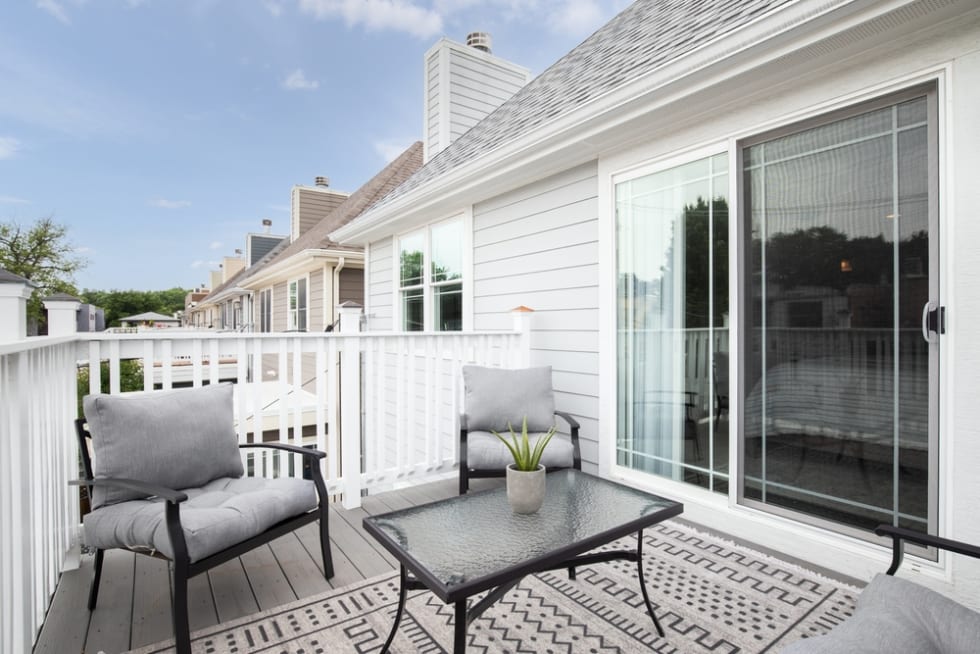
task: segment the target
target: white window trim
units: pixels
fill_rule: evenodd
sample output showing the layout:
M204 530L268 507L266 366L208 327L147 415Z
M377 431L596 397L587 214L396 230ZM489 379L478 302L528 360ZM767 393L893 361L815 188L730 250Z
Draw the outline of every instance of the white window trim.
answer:
M289 279L286 284L286 323L285 330L305 331L309 331L310 317L310 290L309 273ZM298 282L305 281L305 290L306 304L304 312L305 320L305 324L299 325L299 313ZM292 286L295 282L297 285L297 307L295 310L291 308ZM295 311L297 325L292 328L292 318Z
M392 331L403 331L403 321L401 295L400 265L401 239L423 231L423 257L426 264L423 268L423 298L424 332L433 332L434 310L432 296L431 272L429 268L431 241L430 232L433 227L456 220L461 220L462 242L462 327L461 331L473 331L473 270L472 239L473 223L472 206L402 232L392 236Z

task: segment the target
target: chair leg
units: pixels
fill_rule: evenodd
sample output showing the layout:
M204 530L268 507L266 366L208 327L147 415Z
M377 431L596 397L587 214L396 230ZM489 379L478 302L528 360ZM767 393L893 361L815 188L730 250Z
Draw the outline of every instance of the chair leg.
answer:
M322 511L319 521L320 540L322 561L324 570L324 577L327 579L333 578L334 574L332 559L331 546L329 536L329 528L327 515L328 511Z
M97 601L104 557L104 549L96 549L95 554L95 562L94 577L91 584L88 602L88 608L90 611L95 609Z
M188 605L188 576L187 561L174 561L173 584L173 614L174 634L176 649L176 654L190 654L191 650L189 628Z
M460 466L459 481L459 495L465 495L468 491L469 483L468 474L468 470L462 465Z

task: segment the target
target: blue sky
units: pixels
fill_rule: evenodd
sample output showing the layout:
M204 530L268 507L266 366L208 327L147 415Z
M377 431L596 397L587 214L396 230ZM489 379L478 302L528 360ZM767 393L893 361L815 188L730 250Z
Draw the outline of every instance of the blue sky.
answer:
M219 260L244 246L244 233L261 230L261 219L272 218L274 233L288 233L290 188L326 174L337 189L353 192L412 141L420 139L422 56L442 35L461 42L469 31L491 31L495 53L539 73L628 4L621 0L3 0L0 19L0 220L27 223L48 214L69 227L70 241L90 263L75 279L80 288L147 290L202 285Z

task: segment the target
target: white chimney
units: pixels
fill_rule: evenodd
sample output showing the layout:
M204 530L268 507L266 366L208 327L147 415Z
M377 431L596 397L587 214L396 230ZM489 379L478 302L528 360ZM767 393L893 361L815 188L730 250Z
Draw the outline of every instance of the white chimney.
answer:
M424 55L424 102L423 121L424 161L429 160L512 96L531 80L531 75L528 69L491 54L491 35L485 32L472 32L467 37L465 45L443 38Z
M325 176L316 176L315 179L315 187L328 188L329 186L329 178Z
M266 218L262 220L263 229L264 233L268 234L271 233L272 220Z

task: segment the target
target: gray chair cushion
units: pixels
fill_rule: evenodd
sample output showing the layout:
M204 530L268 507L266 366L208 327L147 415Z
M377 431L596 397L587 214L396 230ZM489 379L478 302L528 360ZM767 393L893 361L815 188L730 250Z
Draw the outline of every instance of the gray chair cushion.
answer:
M519 369L489 368L467 364L462 370L464 382L464 408L468 430L505 432L512 424L515 431L520 431L523 419L527 416L528 432L545 432L553 426L555 405L552 387L552 371L551 366Z
M283 520L302 514L318 506L314 484L308 480L289 478L271 479L247 477L216 479L200 488L182 489L190 498L180 505L180 514L190 561L195 562L259 534ZM128 501L104 506L84 516L85 542L90 546L105 549L120 547L137 550L155 550L170 558L174 557L165 520L165 501L157 498Z
M198 388L117 395L96 394L84 397L83 408L92 438L95 477L133 479L174 489L198 487L218 477L240 477L244 473L233 418L233 388L231 384L217 384ZM93 488L92 508L146 496L137 492L120 489Z
M467 438L467 464L470 469L499 470L514 462L513 457L505 445L495 436L491 433L486 431L470 431ZM547 468L573 467L574 449L571 441L556 434L545 448L540 462ZM529 440L533 449L539 438L543 437L546 432L537 432L533 433L529 432ZM506 438L510 438L510 433L505 431L502 435Z
M799 640L781 651L785 654L890 654L897 652L906 652L920 654L965 654L977 652L980 647L980 615L942 595L905 579L878 574L860 595L854 615L825 635Z

